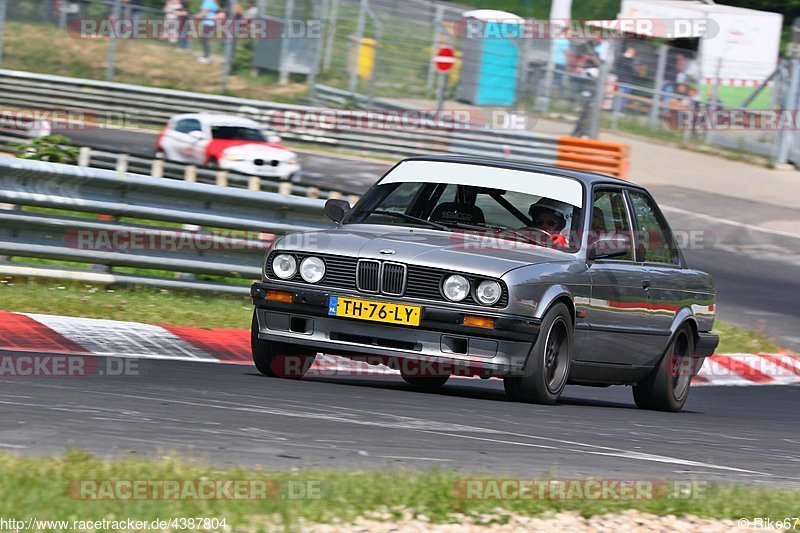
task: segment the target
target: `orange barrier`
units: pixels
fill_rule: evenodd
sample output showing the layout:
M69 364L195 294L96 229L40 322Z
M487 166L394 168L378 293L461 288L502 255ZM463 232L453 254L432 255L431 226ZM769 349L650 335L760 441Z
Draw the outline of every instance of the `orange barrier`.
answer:
M627 180L628 175L630 146L626 144L613 142L564 136L558 138L556 166L573 169L591 171L605 174L609 174L621 179Z

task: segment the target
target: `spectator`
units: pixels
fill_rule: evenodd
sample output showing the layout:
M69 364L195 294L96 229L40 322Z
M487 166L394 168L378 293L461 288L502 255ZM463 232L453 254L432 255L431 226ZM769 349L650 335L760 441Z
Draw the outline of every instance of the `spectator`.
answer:
M553 42L552 57L554 68L554 88L560 93L563 89L565 85L565 76L567 71L568 55L570 47L570 41L566 38L560 38L562 39L557 39Z
M637 50L632 46L627 46L622 56L618 59L617 70L617 77L620 84L618 91L624 95L631 94L632 90L629 86L635 84L637 80L637 64L636 60ZM628 104L628 99L623 96L620 100L620 106L624 109Z
M601 38L598 38L594 41L593 46L594 52L598 59L599 59L600 63L604 63L608 62L611 50L610 42Z
M200 38L203 49L203 55L198 59L202 63L208 63L210 59L210 40L214 33L217 21L222 13L219 5L218 0L203 0L200 11L196 17L202 22L200 26L201 34Z
M248 7L244 14L244 19L254 19L258 17L258 8L254 0L250 0L248 3Z
M161 38L173 44L177 43L179 38L181 27L180 19L183 17L185 19L187 12L183 5L181 0L166 0L163 10L165 19L165 29Z

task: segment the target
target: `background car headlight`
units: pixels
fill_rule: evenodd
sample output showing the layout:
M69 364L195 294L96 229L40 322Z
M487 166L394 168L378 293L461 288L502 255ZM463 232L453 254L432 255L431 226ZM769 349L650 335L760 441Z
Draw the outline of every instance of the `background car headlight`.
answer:
M446 279L443 285L443 292L446 298L449 300L458 302L464 300L469 293L470 286L468 280L464 277L460 275L452 275Z
M272 269L276 276L281 279L290 279L297 273L297 261L292 255L286 254L277 254L272 261Z
M240 162L248 160L247 156L234 154L225 154L224 157L227 160L235 162Z
M326 269L325 264L322 259L311 256L302 260L300 266L300 275L306 282L313 283L317 283L324 277Z
M294 158L293 159L289 159L285 161L285 164L290 165L297 165L298 163L298 159Z
M502 294L502 289L499 282L491 280L483 280L478 286L475 292L475 296L480 303L486 305L492 305L499 301Z

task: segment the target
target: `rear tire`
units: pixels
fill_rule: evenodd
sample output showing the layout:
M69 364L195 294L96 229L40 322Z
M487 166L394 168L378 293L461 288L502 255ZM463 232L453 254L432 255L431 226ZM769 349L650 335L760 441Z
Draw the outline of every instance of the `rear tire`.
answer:
M316 357L315 353L310 354L301 347L291 344L263 340L258 337L258 324L255 311L254 313L251 326L251 351L254 364L260 373L269 377L279 377L291 379L300 379L309 371Z
M648 377L633 387L633 396L636 405L641 409L675 412L680 411L688 398L693 371L694 349L694 336L690 326L685 324L678 329L658 365Z
M557 303L546 313L537 339L526 361L522 376L504 378L504 388L511 399L525 403L554 404L558 401L567 383L572 360L573 332L572 316L564 303Z

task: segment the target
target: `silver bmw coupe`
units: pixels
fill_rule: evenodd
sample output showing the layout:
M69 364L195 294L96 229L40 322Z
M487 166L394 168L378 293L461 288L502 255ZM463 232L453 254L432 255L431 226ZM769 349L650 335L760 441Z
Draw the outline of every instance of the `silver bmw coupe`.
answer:
M265 257L262 281L253 284L252 354L257 369L265 375L298 378L307 372L319 352L394 368L410 385L432 389L443 386L451 376L502 377L507 395L516 401L551 404L557 402L567 384L595 386L631 385L637 407L677 412L687 400L692 378L719 342L712 330L715 314L715 290L711 276L688 266L670 228L649 191L632 183L601 175L546 166L461 157L417 157L400 161L352 207L343 200L328 200L324 213L337 224L333 229L289 235L275 242Z

